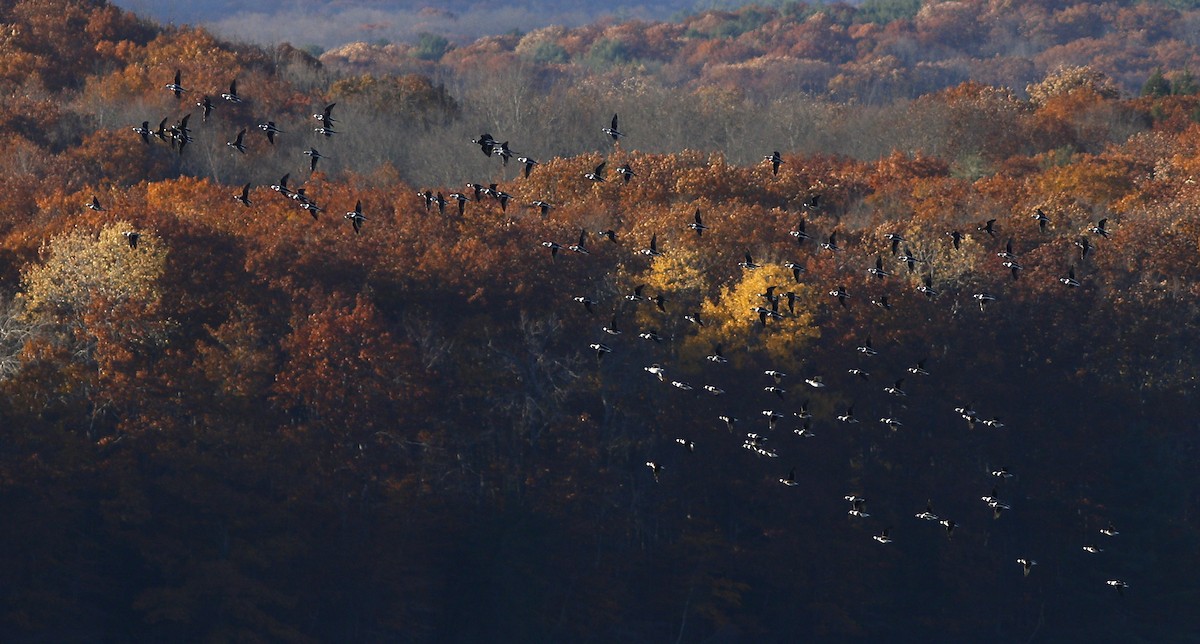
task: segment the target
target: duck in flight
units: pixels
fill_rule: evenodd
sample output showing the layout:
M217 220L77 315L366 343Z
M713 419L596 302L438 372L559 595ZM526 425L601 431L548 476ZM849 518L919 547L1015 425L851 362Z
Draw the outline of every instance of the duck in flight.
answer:
M829 291L829 295L837 298L840 305L844 308L848 307L846 301L849 296L848 292L844 286L839 285L836 289Z
M237 134L234 141L228 141L226 145L234 149L240 153L244 154L246 150L244 143L244 137L247 130L243 127Z
M617 174L622 176L624 184L628 184L632 178L636 175L629 163L625 163L616 169Z
M1031 572L1033 567L1037 565L1037 561L1030 559L1024 558L1020 558L1015 561L1023 566L1023 575L1027 578Z
M587 230L582 228L577 243L568 246L568 250L581 254L590 254L585 245L587 234Z
M996 253L997 256L1003 259L1011 261L1015 260L1017 256L1014 252L1013 244L1014 240L1011 236L1007 242L1004 250Z
M240 193L233 194L233 199L243 204L243 206L248 207L252 205L249 198L249 193L251 184L248 182L243 187Z
M283 131L278 129L274 121L269 119L266 123L260 124L257 127L265 133L270 144L274 145L275 141L275 135L279 133L283 133Z
M313 114L313 118L319 121L320 125L315 131L328 137L337 132L332 129L332 125L335 121L331 115L333 109L337 103L330 103L319 113Z
M780 155L779 151L775 150L771 155L764 156L763 160L770 163L772 168L772 174L777 177L781 164L784 163Z
M523 174L524 178L528 179L532 170L535 165L539 165L537 161L528 157L522 156L518 157L517 161L523 164Z
M361 200L358 200L354 210L345 213L344 217L352 222L355 234L359 232L362 224L366 219L362 212L362 207Z
M244 101L239 95L237 89L237 78L231 81L228 92L221 94L221 98L228 102L235 103L240 103Z
M650 257L657 257L662 255L662 252L658 249L657 240L657 235L653 234L648 248L640 250L640 254Z
M883 261L881 255L877 255L875 266L868 269L869 274L878 278L882 279L891 275L891 273L883 269Z
M310 157L310 172L315 172L319 160L325 158L330 158L324 155L322 155L315 147L311 147L307 150L305 150L301 153Z
M541 217L544 219L547 217L549 212L554 206L551 204L542 200L535 200L529 204L530 207L537 208Z
M905 245L903 254L898 256L897 257L897 261L906 264L907 268L910 273L914 272L915 268L915 263L922 261L913 254L907 245Z
M851 503L851 508L848 512L848 515L859 518L867 518L871 515L865 511L865 498L855 495L847 495L843 498Z
M829 235L828 241L820 244L821 248L835 253L843 250L838 246L836 238L836 230Z
M584 174L583 176L590 181L597 183L605 181L604 174L606 165L606 161L603 161L595 167L592 171Z
M174 93L176 98L180 98L182 94L189 91L181 85L181 71L176 69L173 82L165 85L164 88Z
M716 344L713 349L713 353L706 356L706 360L716 363L728 363L728 359L723 354L721 344Z
M917 291L925 295L931 299L936 298L940 292L933 288L933 284L932 273L925 275L923 282L923 285L917 287Z
M785 261L783 264L784 268L791 270L796 283L801 283L800 275L807 271L804 266L792 261Z
M1080 286L1080 282L1076 278L1075 271L1073 266L1069 267L1069 268L1067 277L1059 278L1060 282L1070 288L1076 288Z
M932 506L931 501L927 501L926 507L924 511L915 515L919 520L933 521L935 522L940 520L938 516L932 512Z
M509 161L515 154L509 147L508 141L504 141L496 148L494 148L493 153L497 156L501 157L503 165L506 167Z
M1081 237L1074 243L1080 250L1080 261L1086 260L1088 254L1093 247L1090 241L1087 237Z
M1040 207L1035 209L1035 213L1031 217L1038 222L1038 225L1041 232L1045 233L1050 222L1050 219Z
M201 100L196 103L196 105L202 108L202 120L206 122L213 109L213 105L209 96L208 95L204 95Z
M885 393L899 397L904 397L908 394L901 388L906 378L900 378L895 381L893 385L884 388Z
M618 115L614 114L611 120L610 127L602 128L602 132L612 138L614 142L618 142L620 137L624 136L624 133L620 132L618 128Z
M588 346L593 350L596 351L597 362L601 361L605 353L609 353L613 350L606 345L602 343L593 343Z
M890 242L890 249L893 256L897 255L900 243L907 241L901 234L895 233L888 233L883 236Z
M100 203L97 197L93 195L91 200L83 204L89 209L95 211L101 212L106 210Z
M290 174L290 172L282 176L278 184L271 185L270 188L275 191L286 197L290 197L292 194L287 185Z
M153 134L153 131L150 127L149 121L143 121L141 126L131 128L136 133L140 135L145 144L150 144L149 136Z
M985 304L996 301L997 297L986 292L981 292L973 295L973 297L979 304L981 312L985 310Z
M874 356L878 354L878 351L873 348L871 337L868 335L865 340L864 344L856 347L856 351L867 356Z
M703 224L701 210L697 208L694 214L694 221L686 226L691 230L695 231L698 237L702 235L705 230L709 230L707 226Z
M795 479L795 468L793 467L789 472L786 478L779 478L780 483L790 487L799 486Z
M494 138L488 133L483 133L477 138L471 140L472 143L480 146L482 153L489 158L493 155L493 151L496 145Z
M802 217L799 221L797 228L789 232L789 235L797 239L797 243L802 243L805 239L810 239L811 237L806 231L806 220Z

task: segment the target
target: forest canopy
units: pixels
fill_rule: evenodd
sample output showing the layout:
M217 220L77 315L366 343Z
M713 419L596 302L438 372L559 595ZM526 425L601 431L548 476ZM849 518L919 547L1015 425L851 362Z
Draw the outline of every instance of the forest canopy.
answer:
M1200 630L1195 610L1197 336L1200 331L1200 101L1196 6L1181 2L942 2L786 3L698 13L663 22L613 20L457 41L436 32L411 44L356 43L325 52L229 43L200 28L159 25L99 0L25 0L0 4L0 132L10 160L0 170L0 629L6 641L780 641L1081 639L1166 642ZM922 526L920 508L956 522Z

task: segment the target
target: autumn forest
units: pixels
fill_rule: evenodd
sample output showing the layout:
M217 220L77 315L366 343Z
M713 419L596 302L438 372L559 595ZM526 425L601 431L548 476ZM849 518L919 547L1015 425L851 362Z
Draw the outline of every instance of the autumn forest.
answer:
M601 21L458 41L430 32L409 43L355 43L327 50L227 42L200 28L160 25L100 0L0 1L0 135L9 161L0 166L0 633L5 642L131 641L460 642L1158 642L1199 640L1200 344L1200 9L1190 2L1045 2L870 0L857 5L777 2L656 22Z

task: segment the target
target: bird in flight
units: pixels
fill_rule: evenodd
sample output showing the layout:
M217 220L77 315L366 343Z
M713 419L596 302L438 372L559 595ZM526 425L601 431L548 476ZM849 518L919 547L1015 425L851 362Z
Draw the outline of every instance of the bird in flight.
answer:
M182 94L189 91L181 85L181 71L176 69L173 82L165 85L164 88L172 92L178 98L180 98Z
M775 150L771 155L764 156L763 160L770 163L772 167L772 174L777 176L780 168L780 165L784 163L780 155L779 151Z
M611 120L610 127L602 128L602 132L612 138L616 143L620 137L624 136L624 133L620 132L618 128L618 115L614 114Z

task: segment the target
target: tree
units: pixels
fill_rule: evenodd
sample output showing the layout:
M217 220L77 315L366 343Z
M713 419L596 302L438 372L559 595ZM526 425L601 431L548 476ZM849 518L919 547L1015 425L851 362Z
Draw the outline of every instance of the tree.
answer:
M1140 96L1154 96L1158 97L1171 95L1172 91L1172 87L1170 83L1163 74L1161 69L1156 68L1143 85L1140 92Z
M450 43L445 37L427 32L423 32L418 35L418 39L414 52L414 56L421 60L436 61L441 59L450 49Z

